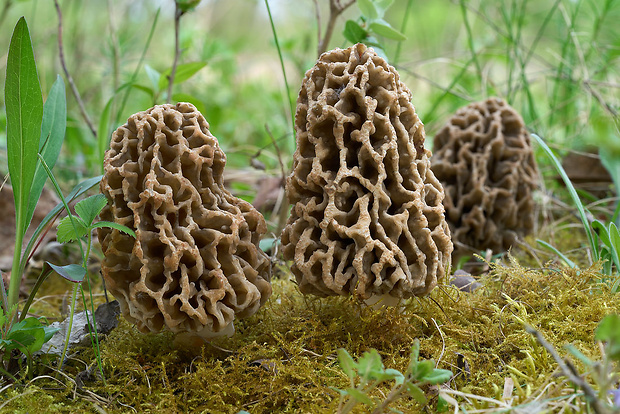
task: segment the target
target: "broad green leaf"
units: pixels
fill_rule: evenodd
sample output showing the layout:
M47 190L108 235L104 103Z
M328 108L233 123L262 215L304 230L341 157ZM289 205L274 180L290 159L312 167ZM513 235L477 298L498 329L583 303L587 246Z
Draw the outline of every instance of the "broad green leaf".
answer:
M187 80L197 73L200 70L206 66L206 62L190 62L192 63L181 64L176 67L174 79L173 84L179 84ZM171 67L161 74L158 83L158 90L164 90L168 85L171 72Z
M202 0L176 0L176 3L178 7L181 11L185 13L191 11L197 7L201 1Z
M424 381L430 384L438 384L447 382L452 376L452 372L448 370L442 369L434 369L434 370L420 378L420 380Z
M419 340L416 338L412 346L410 356L410 361L406 373L410 375L414 375L417 371L418 362L419 358L420 344Z
M379 17L378 11L375 6L371 0L357 0L357 4L359 9L361 13L367 20L380 18Z
M142 85L138 84L133 84L132 87L148 94L149 96L154 97L155 95L155 91L152 89Z
M29 355L41 349L42 346L45 340L45 331L40 321L36 318L32 317L28 317L21 321L14 324L7 335L7 339L13 343L6 349L18 349L25 354Z
M616 341L620 343L620 315L615 314L611 314L604 317L599 324L595 332L595 339L601 341Z
M94 223L91 227L91 229L102 228L112 228L127 234L135 238L136 236L135 232L129 228L123 225L117 223L106 221L100 221L96 223Z
M378 12L379 16L379 18L383 18L383 17L385 13L391 6L394 0L374 0L375 7Z
M105 152L109 145L109 138L110 114L112 105L116 96L116 92L108 101L105 106L100 118L97 133L97 138L99 161L102 169L103 167L103 161Z
M60 331L60 328L56 328L48 326L44 326L45 337L44 338L44 343L48 342L53 336L56 332Z
M372 32L389 39L399 41L405 40L408 38L397 30L391 27L389 23L381 19L379 19L370 23L369 28Z
M354 44L364 42L368 34L365 29L364 29L356 22L352 20L347 20L345 24L345 28L343 34L346 39L350 42Z
M439 395L437 400L437 404L436 408L438 413L442 413L448 411L449 405L445 398L444 398L440 395Z
M86 274L86 270L81 266L76 264L72 264L61 266L55 265L49 262L45 262L57 273L64 278L74 283L81 282L84 278Z
M77 240L87 235L89 231L87 226L79 216L68 215L62 219L59 223L57 227L57 234L56 238L59 243L65 243Z
M155 91L159 91L160 90L159 86L161 77L161 74L156 70L146 63L144 66L146 74L150 81Z
M430 374L434 369L434 361L432 360L423 360L418 363L417 369L414 375L414 378L418 380L423 380L423 378Z
M53 168L59 156L65 135L67 114L66 105L65 83L59 75L56 80L52 86L44 105L39 143L39 152L45 160L49 167ZM38 160L36 167L32 186L29 197L28 218L32 217L48 175Z
M355 388L347 388L346 390L347 394L351 396L357 401L370 406L374 405L374 404L370 398L363 392Z
M350 355L345 349L341 348L342 349L338 349L338 358L340 366L347 376L351 379L355 378L356 374L357 364Z
M16 25L11 40L7 60L5 90L5 99L7 123L7 149L8 167L14 194L16 217L16 229L19 235L24 235L31 218L27 216L30 193L37 163L43 108L42 96L34 56L27 24L23 16Z
M364 353L358 360L358 373L360 377L366 380L372 378L372 375L384 371L384 367L382 362L381 357L376 349L372 349L369 351Z
M603 165L608 171L611 177L615 187L617 194L620 190L620 160L617 155L614 151L599 151L600 160ZM617 141L619 137L615 137Z
M75 211L86 225L90 226L101 211L105 207L107 203L107 197L103 194L96 194L94 195L82 200L75 205Z
M370 379L376 380L378 381L395 380L396 384L399 385L403 383L405 378L403 374L397 370L393 369L386 369L383 371L376 371L370 373Z
M425 394L418 386L412 383L409 382L405 385L407 386L407 390L412 397L413 397L415 401L422 405L425 405L427 401Z

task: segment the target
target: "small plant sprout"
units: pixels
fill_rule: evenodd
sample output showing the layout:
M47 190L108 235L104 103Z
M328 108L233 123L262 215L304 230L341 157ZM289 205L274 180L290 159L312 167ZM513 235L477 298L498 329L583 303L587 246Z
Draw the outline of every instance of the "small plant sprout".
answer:
M437 369L433 360L419 360L420 343L416 338L411 349L410 361L407 369L404 374L394 369L385 369L378 351L374 349L364 353L356 362L345 349L338 349L338 358L340 366L350 381L350 387L344 390L331 387L341 395L337 413L341 414L348 413L359 403L365 404L372 409L372 414L377 414L385 412L388 406L400 398L408 395L414 398L420 405L425 405L428 401L421 387L425 385L432 385L444 383L452 377L452 372L444 369ZM394 381L394 385L386 397L382 400L371 397L370 393L382 383L387 381ZM400 412L390 408L391 412Z

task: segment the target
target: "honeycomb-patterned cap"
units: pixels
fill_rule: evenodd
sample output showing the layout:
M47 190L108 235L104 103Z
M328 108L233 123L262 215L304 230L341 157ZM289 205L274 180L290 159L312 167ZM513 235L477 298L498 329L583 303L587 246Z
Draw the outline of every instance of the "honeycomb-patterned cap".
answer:
M432 169L444 186L445 194L446 217L450 226L455 247L453 259L490 249L494 254L508 250L519 236L527 235L533 229L535 205L532 194L538 183L538 172L529 136L520 115L502 99L491 98L483 102L473 103L460 109L435 136L432 161Z
M265 218L248 203L235 197L224 188L222 175L226 159L206 120L190 103L180 103L176 105L160 105L134 115L114 133L104 161L104 176L99 187L110 201L100 215L101 219L116 222L135 230L136 239L110 228L99 229L98 235L105 257L102 264L102 272L108 288L119 301L123 315L143 332L156 332L165 328L176 333L188 333L203 337L215 336L219 332L230 332L234 317L246 317L255 313L271 294L269 279L269 259L258 247L259 238L266 232Z
M295 121L297 141L293 170L286 183L288 199L294 207L281 237L284 257L293 262L291 268L302 292L321 296L352 294L364 300L380 297L405 298L429 293L448 270L452 248L448 226L444 218L443 189L430 169L429 151L424 148L424 129L411 102L411 93L400 80L396 70L364 45L358 44L344 50L338 49L324 53L306 74L298 97Z

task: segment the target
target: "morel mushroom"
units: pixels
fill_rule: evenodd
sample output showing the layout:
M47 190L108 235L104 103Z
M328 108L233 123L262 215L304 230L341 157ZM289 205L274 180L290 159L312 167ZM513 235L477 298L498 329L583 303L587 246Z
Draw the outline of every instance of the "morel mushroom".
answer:
M493 97L483 102L474 103L460 109L437 134L434 140L434 154L432 158L432 169L444 186L445 194L446 217L449 222L455 247L453 259L490 249L494 254L508 250L518 237L525 235L532 230L534 219L534 203L532 194L537 185L538 173L529 137L521 117L517 112L502 100Z
M269 281L269 259L258 247L259 238L266 232L265 218L248 203L233 196L223 186L223 174L226 158L204 117L190 103L181 103L174 105L160 105L134 115L114 133L104 161L104 175L100 188L110 201L100 215L103 220L113 221L135 230L136 239L113 229L100 229L98 234L104 255L102 270L108 288L119 301L123 315L143 332L156 332L165 328L176 333L188 333L203 337L233 333L233 318L251 316L263 304L271 293Z
M386 303L429 293L446 274L452 249L448 226L444 217L443 190L430 168L430 152L424 148L424 129L411 102L411 93L400 80L396 70L364 45L358 44L344 50L338 49L324 53L306 75L299 94L295 120L297 143L292 174L287 179L286 188L292 211L281 237L284 257L293 261L292 268L301 292L320 296L352 294L361 299L375 302L377 298L385 298Z

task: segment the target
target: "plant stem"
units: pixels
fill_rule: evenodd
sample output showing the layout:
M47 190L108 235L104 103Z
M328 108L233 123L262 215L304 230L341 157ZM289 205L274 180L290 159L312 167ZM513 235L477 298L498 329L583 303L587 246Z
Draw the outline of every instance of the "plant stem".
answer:
M73 324L73 319L75 311L76 300L77 296L77 292L79 285L78 283L75 283L73 289L71 301L71 307L70 314L68 318L68 322L67 331L59 365L59 369L62 370L65 360Z
M62 15L58 0L53 0L57 11L58 19L58 41L60 62L72 92L78 104L82 116L88 127L95 138L97 138L97 133L93 123L87 113L83 102L72 78L67 68L64 56L64 52L62 36Z
M411 6L412 6L413 0L408 0L400 30L400 32L404 34L407 24ZM398 41L393 61L395 67L398 63L398 61L400 56L402 44L402 41Z
M180 18L184 13L179 7L175 1L175 18L174 22L175 40L175 50L173 63L169 79L167 94L167 103L171 103L172 92L174 80L175 75L179 57L180 53L179 39L180 25Z

